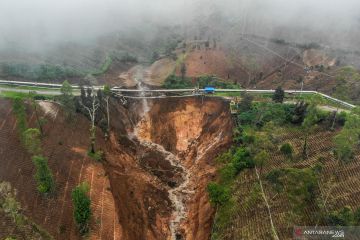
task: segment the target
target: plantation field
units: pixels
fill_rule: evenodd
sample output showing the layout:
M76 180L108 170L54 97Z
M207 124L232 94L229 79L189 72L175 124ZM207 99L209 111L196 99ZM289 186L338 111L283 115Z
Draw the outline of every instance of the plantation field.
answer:
M285 127L283 128L277 128L275 135L278 140L280 145L284 143L290 143L294 148L294 158L292 161L278 150L271 152L270 157L264 166L261 173L261 177L265 193L272 211L272 216L276 230L280 239L292 239L293 226L299 226L316 225L319 212L318 205L314 202L307 205L301 219L295 216L286 197L276 192L267 180L265 176L274 169L289 168L303 169L316 166L317 164L321 164L323 168L319 176L318 183L320 190L317 194L318 198L328 196L327 203L327 207L328 211L338 210L348 205L353 211L360 206L360 154L357 154L354 160L348 163L339 164L332 151L334 147L332 139L337 133L337 131L328 131L318 127L308 140L308 159L304 160L297 157L302 153L303 139L303 132L299 129ZM232 189L234 202L234 208L230 214L231 218L226 228L217 233L217 239L271 239L271 229L269 215L263 200L260 195L254 193L258 182L254 169L246 169L237 176Z

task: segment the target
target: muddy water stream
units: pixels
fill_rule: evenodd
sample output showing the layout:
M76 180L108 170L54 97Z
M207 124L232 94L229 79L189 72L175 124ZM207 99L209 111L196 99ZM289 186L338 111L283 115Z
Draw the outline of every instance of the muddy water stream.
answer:
M151 142L139 139L142 146L149 148L156 151L160 154L164 156L166 160L170 162L174 169L180 169L181 175L181 181L173 188L169 188L168 193L169 191L169 197L172 203L173 203L174 209L170 223L171 239L182 239L181 234L180 227L181 221L186 218L186 208L185 204L187 196L191 192L187 190L189 182L190 175L187 169L182 165L180 160L177 156L170 152L165 150L164 147L158 144Z
M188 190L188 187L190 179L190 174L187 168L183 166L181 160L177 156L170 152L164 149L164 147L158 144L142 139L138 134L138 130L139 124L135 127L133 132L128 135L133 138L137 138L141 145L147 148L154 150L164 157L171 165L175 171L180 169L181 175L181 180L177 183L175 187L168 189L169 196L174 208L171 218L169 226L171 234L171 239L176 240L183 239L181 228L181 223L186 217L187 212L186 209L186 200L191 191ZM137 86L139 90L144 90L147 88L143 84L144 73L144 69L140 66L136 72L135 81L137 82ZM142 113L140 113L141 118L140 122L147 120L147 115L150 110L150 106L146 98L141 100L142 106ZM145 92L141 92L141 96L145 96Z

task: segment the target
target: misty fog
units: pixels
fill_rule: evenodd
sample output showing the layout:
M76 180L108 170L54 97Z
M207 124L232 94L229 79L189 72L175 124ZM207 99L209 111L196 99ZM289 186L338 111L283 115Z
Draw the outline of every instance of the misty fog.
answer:
M187 33L187 29L196 28L201 21L205 21L214 13L220 14L226 21L221 27L224 32L229 34L240 33L251 33L276 38L284 38L292 41L305 42L315 41L339 47L359 49L360 40L360 0L345 0L341 1L329 0L303 0L299 1L277 0L213 0L209 1L199 0L80 0L73 1L69 0L57 1L51 0L18 0L0 0L0 48L7 49L41 50L60 43L75 42L85 44L93 41L97 38L106 34L119 33L124 30L148 30L150 34L155 26L180 25L184 31L179 34Z

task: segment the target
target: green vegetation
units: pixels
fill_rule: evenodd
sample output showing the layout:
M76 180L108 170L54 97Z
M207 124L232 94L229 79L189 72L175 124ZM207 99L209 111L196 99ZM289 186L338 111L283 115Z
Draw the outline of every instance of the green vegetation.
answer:
M46 121L45 117L41 116L40 112L39 111L39 107L37 102L36 101L36 94L34 92L30 92L29 95L29 100L31 104L31 106L34 111L36 119L37 126L40 131L41 135L43 135L44 134L43 125L45 125Z
M357 84L360 80L360 74L354 67L350 66L346 66L339 69L336 75L336 85L333 93L334 97L341 99L345 101L352 101L356 103L359 103L360 101L358 93L360 89L358 85Z
M289 143L283 143L285 144L281 145L280 150L283 154L291 158L292 158L293 153L294 151L292 145Z
M75 113L75 105L73 93L72 88L68 81L64 81L60 90L62 94L59 98L60 102L63 106L66 113L67 119L70 120L72 119Z
M91 215L91 211L90 204L91 206L91 201L88 195L89 190L89 186L87 183L83 183L79 185L72 191L72 200L74 208L74 216L76 223L77 223L80 234L84 235L84 234L88 233L89 229L89 223Z
M276 169L270 172L266 176L266 180L270 182L275 190L279 193L283 193L290 203L292 208L293 213L299 218L304 217L302 215L306 208L310 208L314 203L316 197L316 193L318 186L317 182L318 180L318 172L311 168L298 169L296 168L285 168L283 169Z
M55 185L51 171L48 166L47 159L41 156L34 156L32 159L35 166L36 170L35 178L37 183L37 188L39 192L44 194L49 193L51 193L55 191Z
M277 103L283 103L285 95L285 94L284 90L279 86L280 87L277 87L273 96L273 101Z
M29 98L29 93L24 92L6 91L1 91L0 93L0 97L10 99L25 99ZM45 95L41 94L34 93L34 98L37 100L52 100L53 98L54 97L50 94Z
M120 57L120 61L126 63L137 63L138 61L137 57L129 54L130 53L126 53Z
M183 77L185 78L183 79L173 74L166 78L166 79L163 85L164 88L171 89L180 89L193 88L193 85L190 78Z
M82 73L72 68L56 65L42 64L38 65L20 64L12 63L2 64L2 71L6 77L18 77L28 79L33 81L46 82L51 82L55 80L59 80L69 78L82 76Z
M210 183L207 189L209 194L210 200L210 202L216 206L221 206L228 202L230 198L230 189L225 186L217 184L218 183Z
M249 150L243 147L231 149L227 152L218 157L218 161L221 166L220 173L220 179L218 184L213 182L209 184L207 189L209 194L210 202L215 206L217 210L216 217L216 224L213 228L218 231L229 223L231 214L232 214L235 200L231 193L232 192L231 188L232 184L236 177L241 172L246 169L250 169L255 167L255 162L250 154Z
M88 156L92 159L96 161L101 162L104 158L104 153L101 151L95 151L94 153L90 151L88 151Z
M329 213L328 213L326 217L325 215L326 221L330 226L359 226L360 224L360 208L358 208L354 213L352 210L349 206L344 207L338 211L333 211Z
M30 154L35 155L40 154L41 150L41 142L40 138L41 134L38 128L28 128L23 134L23 140L25 147Z
M222 80L216 77L217 76L205 75L207 76L202 76L197 78L197 84L199 87L200 88L204 88L207 86L224 89L240 89L240 86L236 84L230 83Z
M356 114L348 114L346 118L345 126L343 128L340 133L336 136L334 140L335 146L335 152L337 156L340 161L347 162L353 159L355 150L356 150L359 144L360 134L360 116Z
M99 76L107 72L109 69L113 61L111 56L107 55L102 65L98 69L90 70L80 70L70 67L63 66L59 65L43 64L34 65L30 64L14 63L6 63L1 66L1 71L5 77L11 77L27 79L32 81L45 82L56 82L67 79L71 78L75 78L84 77L87 75ZM127 54L123 55L119 61L126 62L137 62L137 58Z
M222 234L229 233L232 223L228 219L234 219L238 215L244 215L243 211L253 212L254 208L261 203L268 207L269 218L271 214L271 205L275 197L288 202L290 208L284 217L289 224L314 224L335 221L337 217L321 213L326 212L320 204L323 189L318 189L323 167L321 163L317 163L309 167L298 165L300 161L304 161L303 154L299 149L295 150L290 142L282 142L282 136L284 131L296 132L298 134L304 133L304 147L307 156L307 145L308 137L317 129L328 129L334 119L333 113L321 111L316 105L323 99L309 98L305 101L301 101L296 104L284 104L277 100L272 102L254 102L251 95L245 94L237 106L236 125L233 138L234 144L229 150L217 158L219 178L217 182L209 184L208 191L211 203L217 208L213 230L212 239L221 239ZM354 112L351 117L344 113L338 116L336 120L336 127L342 126L344 118L347 119L345 126L339 134L345 136L339 137L339 149L346 145L344 152L349 149L354 152L360 138L360 121ZM279 151L290 160L296 159L298 161L285 161L281 164L287 166L274 169L268 165L273 153L278 153ZM244 178L249 179L250 174L254 174L254 186L245 194L237 189L242 183L238 180ZM268 233L276 239L277 231L272 223ZM340 213L340 219L345 218ZM353 141L348 141L349 136ZM355 220L356 211L353 214ZM325 221L330 218L334 220Z
M35 166L36 170L35 178L37 182L37 188L40 193L45 194L53 193L55 189L55 185L52 174L47 164L47 160L41 156L42 149L41 148L41 132L40 128L27 128L26 114L24 101L23 99L15 98L13 105L13 110L17 120L17 126L20 138L23 144L26 149L33 157L33 162ZM36 109L33 110L36 111Z
M26 116L25 107L24 103L22 98L15 98L13 101L13 111L15 115L17 122L17 127L21 140L23 137L23 135L27 128Z
M230 83L222 80L214 76L204 76L198 77L194 83L191 80L191 78L186 77L186 68L185 64L180 64L181 70L181 75L180 77L173 74L167 77L163 85L164 88L170 89L195 88L195 87L204 88L208 86L224 89L239 89L240 87L239 85Z
M11 219L16 226L16 230L24 234L21 236L26 236L26 239L37 239L52 240L53 238L49 233L44 230L39 226L33 222L28 218L22 214L22 210L21 205L16 199L16 190L12 188L11 184L7 182L0 182L0 214L3 214ZM6 239L17 239L14 237L9 237ZM16 235L15 233L10 235Z
M244 100L240 102L239 107L240 112L237 117L238 122L243 125L252 125L263 126L267 123L271 121L277 124L292 123L293 118L295 118L296 114L296 107L291 104L268 103L260 102L254 103L253 105L249 105L249 101Z
M304 132L304 136L303 153L303 157L306 158L308 157L307 148L307 143L309 135L319 121L320 117L320 112L318 109L315 104L310 104L306 111L306 114L303 122L302 125Z
M90 75L97 76L101 75L107 72L110 67L112 63L112 58L110 56L106 56L104 63L100 66L100 68L96 70L89 73Z

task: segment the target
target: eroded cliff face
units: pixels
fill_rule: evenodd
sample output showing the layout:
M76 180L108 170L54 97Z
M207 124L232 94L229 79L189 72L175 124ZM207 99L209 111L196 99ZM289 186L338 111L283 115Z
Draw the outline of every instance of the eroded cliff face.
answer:
M209 239L213 214L206 192L206 187L215 175L214 160L219 153L231 143L232 123L227 102L215 99L188 98L186 99L176 99L156 100L149 102L150 112L141 115L129 134L134 140L132 149L137 149L131 154L136 156L138 168L143 170L149 177L136 177L155 186L158 192L150 197L154 201L147 207L154 210L155 218L147 219L157 219L148 225L153 234L142 235L152 239Z
M102 163L89 159L86 153L89 147L89 123L85 117L78 113L74 123L68 123L59 105L52 103L42 103L42 112L48 120L45 128L45 134L42 140L44 154L48 159L57 184L57 194L48 199L36 193L36 187L33 178L35 171L30 157L22 146L16 132L16 120L11 110L11 101L1 100L0 111L1 163L4 167L0 171L0 181L9 181L18 191L18 197L24 208L24 213L49 232L57 239L80 239L72 214L71 191L78 183L85 181L91 186L90 194L92 212L90 239L132 240L145 239L209 239L213 214L206 192L206 186L215 176L214 158L231 142L232 124L228 103L218 99L184 98L186 99L161 99L147 102L150 111L143 113L143 101L133 102L125 106L115 99L111 100L111 132L108 140L104 140L104 135L99 128L97 134L97 148L105 152L106 160ZM30 127L35 125L33 111L28 108L27 114ZM0 238L8 233L0 231Z

